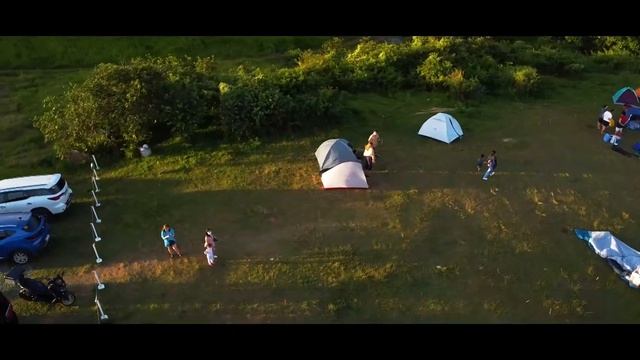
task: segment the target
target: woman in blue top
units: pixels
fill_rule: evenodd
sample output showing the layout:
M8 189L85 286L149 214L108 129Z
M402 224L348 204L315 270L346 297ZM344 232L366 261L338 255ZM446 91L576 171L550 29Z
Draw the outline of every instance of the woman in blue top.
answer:
M175 229L171 228L169 224L164 224L161 231L161 238L163 239L164 245L167 249L171 258L174 258L174 253L181 257L181 254L177 245L175 237Z

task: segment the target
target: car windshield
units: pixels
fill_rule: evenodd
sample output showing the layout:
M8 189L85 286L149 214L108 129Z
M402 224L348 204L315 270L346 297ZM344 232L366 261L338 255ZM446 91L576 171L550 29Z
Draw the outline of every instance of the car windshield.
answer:
M60 180L52 187L49 190L51 194L56 194L63 190L66 184L65 178L61 176Z
M40 224L40 219L36 216L31 216L27 222L23 227L24 230L30 232L35 231L33 230L37 229Z

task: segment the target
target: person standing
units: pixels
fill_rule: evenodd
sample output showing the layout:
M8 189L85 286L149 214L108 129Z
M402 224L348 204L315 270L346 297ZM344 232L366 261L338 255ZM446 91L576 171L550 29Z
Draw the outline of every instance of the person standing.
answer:
M373 166L374 165L376 160L375 149L372 143L370 142L365 145L363 155L365 162L365 170L372 170Z
M628 116L626 111L622 111L622 112L618 121L616 124L615 130L615 134L620 135L621 135L623 130L627 125L629 121L630 117L631 116Z
M205 250L204 253L207 257L208 265L211 266L215 265L216 260L218 256L216 254L216 239L211 230L207 229L205 233L204 240L204 246Z
M485 155L483 154L481 154L476 163L477 168L477 172L480 172L483 165L485 161Z
M369 136L368 141L368 143L371 143L374 149L377 148L379 142L381 142L380 136L376 130L373 130L373 133Z
M605 125L603 118L604 112L607 111L608 107L607 105L603 105L600 111L597 123L597 126L598 130L602 130L603 125L604 126L608 126L608 124Z
M175 237L175 230L168 224L163 224L161 231L161 238L163 239L164 245L167 249L171 258L174 258L174 254L175 254L181 257L182 256L177 244Z
M487 164L488 168L484 175L482 179L487 182L489 176L493 176L497 167L497 158L496 151L494 150L493 149L487 161Z
M612 112L605 106L604 113L603 111L602 119L599 119L600 129L601 135L603 134L610 125L611 119L612 121L613 116Z
M215 264L215 258L218 256L215 256L215 248L212 244L207 244L205 248L204 254L206 255L207 261L209 267L213 267Z

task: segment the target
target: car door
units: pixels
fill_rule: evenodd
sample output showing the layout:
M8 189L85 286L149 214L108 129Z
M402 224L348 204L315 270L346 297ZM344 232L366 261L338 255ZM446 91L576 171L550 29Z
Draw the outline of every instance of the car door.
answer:
M13 231L5 230L0 230L0 258L6 258L12 255L11 254L11 253L14 249L11 248L9 242L11 241L3 241L6 239L14 233Z
M6 193L6 201L0 205L5 207L0 209L0 211L5 213L10 212L29 212L33 207L30 199L30 195L27 191L20 190L12 191Z
M0 193L0 213L5 213L7 212L6 207L7 198L6 193Z

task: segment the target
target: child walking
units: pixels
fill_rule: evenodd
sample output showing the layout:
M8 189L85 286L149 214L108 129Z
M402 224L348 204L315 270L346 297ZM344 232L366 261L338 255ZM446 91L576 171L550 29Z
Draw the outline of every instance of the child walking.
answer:
M489 176L493 176L495 174L495 170L497 167L497 159L496 152L497 151L493 150L490 155L487 161L488 170L487 168L487 170L483 176L482 180L487 181Z
M215 252L214 245L210 244L207 244L207 246L204 252L204 253L206 256L208 264L208 266L213 267L215 264L215 260L217 256L216 257Z
M477 172L480 172L485 160L484 157L486 156L483 154L482 153L476 163L477 168Z
M206 255L207 261L209 266L212 267L215 263L217 256L215 253L215 238L212 233L211 229L207 229L205 233L204 242L204 247L205 249L204 254Z

